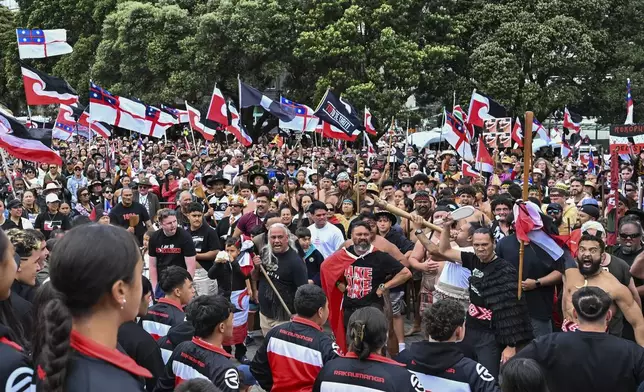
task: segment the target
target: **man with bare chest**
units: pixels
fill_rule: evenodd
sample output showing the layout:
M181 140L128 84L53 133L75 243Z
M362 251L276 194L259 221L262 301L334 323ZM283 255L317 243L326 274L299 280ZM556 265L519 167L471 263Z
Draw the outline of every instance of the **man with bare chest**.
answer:
M572 331L577 329L573 315L572 296L579 288L589 286L598 287L607 292L613 301L611 308L613 314L619 309L623 314L626 320L634 327L636 341L640 345L644 345L644 319L640 308L633 298L632 294L627 286L619 282L617 278L609 272L600 267L605 249L605 245L602 238L588 234L584 234L579 241L579 249L576 258L578 268L567 268L565 272L565 286L563 302L564 323L562 327L563 331Z

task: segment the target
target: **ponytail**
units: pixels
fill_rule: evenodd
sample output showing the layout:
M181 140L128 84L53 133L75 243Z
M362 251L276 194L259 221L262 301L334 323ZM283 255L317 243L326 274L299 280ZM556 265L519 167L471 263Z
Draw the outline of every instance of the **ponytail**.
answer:
M352 323L349 330L350 331L351 343L350 350L358 355L360 360L366 360L371 352L369 345L364 339L365 328L366 326L363 322L359 320Z
M72 328L72 316L70 311L59 297L50 301L45 307L43 312L45 328L45 339L39 361L46 374L43 384L43 390L46 392L63 392L65 388L66 371L68 366L68 360L70 348L70 335Z
M349 351L355 353L360 360L366 360L370 354L379 352L385 345L387 340L388 324L384 315L379 309L370 306L356 310L351 316L348 323L348 328L347 339L350 343L349 347Z

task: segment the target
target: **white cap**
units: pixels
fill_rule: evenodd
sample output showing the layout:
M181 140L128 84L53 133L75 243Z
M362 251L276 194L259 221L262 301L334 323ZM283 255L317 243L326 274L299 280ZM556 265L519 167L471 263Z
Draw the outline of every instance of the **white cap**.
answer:
M46 197L46 203L60 202L60 200L58 197L58 195L51 193L53 194L48 194Z

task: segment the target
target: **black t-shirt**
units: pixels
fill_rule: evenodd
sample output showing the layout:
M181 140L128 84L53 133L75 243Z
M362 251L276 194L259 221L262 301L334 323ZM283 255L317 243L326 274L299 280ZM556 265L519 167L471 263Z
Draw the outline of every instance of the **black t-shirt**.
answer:
M264 265L268 275L289 309L291 313L295 313L293 303L297 288L308 283L306 266L302 259L294 249L290 248L282 254L276 254L277 262L273 259L272 263ZM258 285L258 293L260 310L263 315L270 318L284 321L289 319L269 284L261 273ZM265 255L262 262L265 262Z
M628 265L630 267L632 266L635 259L643 250L644 252L644 247L640 248L638 251L630 253L624 253L621 246L617 246L613 251L612 254L617 257L625 261Z
M120 226L124 228L129 228L129 220L131 216L139 216L139 222L135 228L135 236L141 246L143 243L143 237L146 231L146 227L145 222L149 221L150 218L146 208L138 202L133 202L129 207L125 207L122 203L117 204L114 208L111 209L109 216L112 224Z
M376 293L380 284L383 284L401 271L404 267L400 262L387 253L377 250L356 259L352 264L345 269L344 276L346 283L346 290L344 294L343 306L347 309L356 309L369 306L375 304L384 305L384 301L382 297L378 297ZM350 246L347 251L355 255L354 246Z
M560 264L563 263L563 257L555 262L542 248L537 245L530 243L525 246L523 274L522 280L531 279L537 279L542 278L555 270L561 270ZM533 290L524 291L530 317L541 320L550 320L552 317L555 285L542 286ZM509 262L518 270L519 262L519 252L520 244L515 233L502 239L497 243L496 250L496 254Z
M34 226L34 228L40 230L48 240L51 233L55 228L60 228L66 231L71 229L71 225L68 217L58 212L55 214L51 214L46 211L37 216Z
M635 391L644 380L644 349L633 342L603 333L577 331L573 333L554 333L538 337L515 355L520 358L530 358L536 360L542 368L548 384L548 389L552 392L591 391L609 391L618 392Z
M195 247L192 238L189 233L182 228L178 227L176 232L173 236L169 237L165 235L162 229L158 230L150 237L149 244L149 257L156 257L157 271L157 276L161 276L162 271L170 265L175 265L183 268L187 268L185 262L185 257L191 257L196 255Z
M214 229L207 224L203 224L194 232L190 230L189 233L192 238L196 253L205 253L214 250L218 250L221 246L219 237ZM207 272L213 266L214 260L209 261L197 261Z

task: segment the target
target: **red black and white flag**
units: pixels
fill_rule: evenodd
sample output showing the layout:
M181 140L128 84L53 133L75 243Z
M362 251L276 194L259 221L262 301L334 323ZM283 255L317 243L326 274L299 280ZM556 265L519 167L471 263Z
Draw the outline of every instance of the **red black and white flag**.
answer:
M365 107L364 118L364 124L365 130L368 134L376 136L377 132L372 122L372 114L371 114L369 109Z
M477 178L481 176L481 173L473 168L471 164L463 160L462 165L462 172L463 176L465 176Z
M521 124L520 119L517 117L513 127L511 137L518 147L523 147L523 132Z
M189 119L189 123L192 130L200 133L206 140L211 141L216 133L216 124L209 125L204 121L202 121L201 111L191 106L186 102L186 109L188 113Z
M507 112L504 107L492 99L474 90L472 94L467 117L467 122L472 125L480 127L484 127L484 121L496 118L503 118L507 117Z
M21 62L21 68L24 85L27 104L34 106L40 105L61 104L70 105L78 101L78 95L74 89L64 80L47 74L29 66Z
M239 113L232 103L228 103L228 111L230 115L230 124L226 128L226 130L234 135L239 142L246 147L248 147L252 144L253 140L246 132L241 121Z
M10 154L17 158L35 162L49 163L58 165L62 165L62 160L58 153L47 146L42 140L35 137L28 131L26 127L22 124L14 117L10 113L0 110L0 147L4 149ZM47 143L51 146L51 134Z
M563 127L578 134L581 130L581 119L582 121L581 115L576 114L569 111L567 107L565 107L564 112Z

